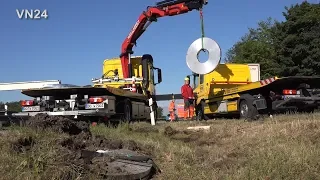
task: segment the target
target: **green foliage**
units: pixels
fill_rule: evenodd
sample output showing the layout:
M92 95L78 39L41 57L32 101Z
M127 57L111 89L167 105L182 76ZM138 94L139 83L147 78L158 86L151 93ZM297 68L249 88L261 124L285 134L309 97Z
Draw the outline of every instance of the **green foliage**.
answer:
M307 2L304 2L299 5L291 6L290 8L286 7L287 12L283 13L286 21L276 24L277 34L277 43L274 44L278 52L277 63L281 65L279 71L280 75L284 76L297 75L320 75L320 4L311 4Z
M261 67L261 74L262 78L270 77L274 73L275 57L276 53L273 44L273 39L274 33L272 28L274 24L273 20L270 18L266 21L260 21L258 24L258 28L254 29L250 28L248 33L243 36L240 41L237 42L232 48L227 51L226 57L227 57L226 61L230 63L259 63Z
M8 102L6 103L0 102L0 110L3 110L4 108L5 103L8 107L8 111L22 112L21 111L21 106L19 101L11 101L13 102Z
M259 63L261 66L261 78L267 78L273 76L281 76L310 75L320 75L320 4L311 4L306 2L289 7L291 8L285 7L286 11L283 14L286 20L282 22L278 22L269 17L266 21L259 21L257 28L250 28L248 33L243 36L232 48L227 51L225 61L231 63Z
M157 111L157 118L161 118L163 115L163 108L158 106Z

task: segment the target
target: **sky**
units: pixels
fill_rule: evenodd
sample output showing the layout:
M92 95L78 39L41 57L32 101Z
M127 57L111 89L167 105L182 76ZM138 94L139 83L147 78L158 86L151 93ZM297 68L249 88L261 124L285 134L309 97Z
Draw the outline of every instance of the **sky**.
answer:
M2 0L0 4L0 83L10 82L40 80L60 80L65 84L87 85L91 84L91 79L102 75L102 66L103 60L119 56L121 45L142 12L149 6L153 5L158 1L150 0L137 0L115 1L97 0L93 1L85 0L70 0L66 1L58 0L45 1L41 0ZM193 11L186 14L170 17L159 18L157 22L152 24L137 42L137 47L134 48L134 55L152 54L155 66L162 69L163 82L157 86L157 94L179 93L185 76L192 73L186 64L186 56L187 50L191 43L201 37L199 11ZM209 0L203 11L205 36L215 40L220 46L224 57L225 52L245 34L250 27L255 27L259 21L272 17L278 20L283 20L282 12L285 6L302 2L302 0L273 0L265 1L251 0L215 1ZM48 19L33 20L19 19L15 9L46 9L48 13ZM28 98L17 91L2 91L0 95L0 101L14 101ZM316 3L316 0L312 0L308 2ZM165 106L167 102L159 104Z

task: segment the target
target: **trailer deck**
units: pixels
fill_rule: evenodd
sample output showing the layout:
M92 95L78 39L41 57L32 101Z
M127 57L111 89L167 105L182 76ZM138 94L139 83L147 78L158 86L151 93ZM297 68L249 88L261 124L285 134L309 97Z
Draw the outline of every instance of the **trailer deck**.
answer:
M129 97L134 99L143 100L147 100L147 96L146 96L142 94L136 93L129 91L117 88L106 86L108 87L71 87L51 88L46 88L30 89L22 90L22 94L32 97L37 98L35 97L49 96L53 96L57 99L68 99L71 95L75 94L79 94L91 96L111 96L115 95L125 97Z

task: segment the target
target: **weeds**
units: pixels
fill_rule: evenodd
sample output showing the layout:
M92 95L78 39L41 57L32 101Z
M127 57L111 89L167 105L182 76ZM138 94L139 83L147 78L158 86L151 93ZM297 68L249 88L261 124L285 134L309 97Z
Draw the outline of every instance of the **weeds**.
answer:
M123 124L116 128L108 128L102 125L91 127L92 134L99 135L108 139L120 140L127 143L123 146L135 147L135 150L150 155L162 171L155 179L286 179L320 179L320 113L308 115L283 115L257 122L247 122L236 120L220 120L204 122L185 122L163 123L153 127L146 123ZM34 131L27 128L19 128L15 127L2 132L0 136L0 144L2 151L0 155L0 173L3 179L76 179L81 170L77 165L65 161L64 155L59 152L56 145L59 140L64 139L66 135L45 131ZM187 131L187 126L210 125L211 129L208 133Z

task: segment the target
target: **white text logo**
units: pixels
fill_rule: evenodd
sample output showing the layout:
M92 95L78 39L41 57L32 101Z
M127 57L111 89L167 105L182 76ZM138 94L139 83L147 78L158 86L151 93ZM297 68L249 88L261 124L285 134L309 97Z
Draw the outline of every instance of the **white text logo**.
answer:
M47 19L48 17L48 13L46 9L42 11L38 9L20 9L22 10L16 9L16 12L19 19Z

